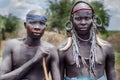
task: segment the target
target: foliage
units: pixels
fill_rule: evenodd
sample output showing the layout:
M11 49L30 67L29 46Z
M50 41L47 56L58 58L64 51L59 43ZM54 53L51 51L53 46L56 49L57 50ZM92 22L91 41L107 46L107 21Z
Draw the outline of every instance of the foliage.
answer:
M58 0L60 1L54 0L48 0L49 5L49 9L47 9L48 16L49 20L49 26L50 24L49 28L50 30L54 28L57 28L59 30L63 30L64 29L64 25L67 20L69 19L69 15L72 7L72 5L74 2L74 0L73 1L69 0Z
M96 15L97 13L98 18L99 16L102 22L102 28L101 26L100 31L102 34L106 34L107 38L109 35L109 34L105 28L106 27L110 26L109 25L110 14L109 16L108 12L110 10L105 10L103 3L96 1L89 3L93 6L95 13Z
M120 80L120 75L119 77L120 73L120 53L116 52L115 55L115 64L116 72L117 80Z
M117 65L118 63L120 66L120 53L116 52L115 57L116 61L115 59Z
M0 29L5 28L4 23L5 25L5 18L2 16L0 16Z
M11 33L17 29L19 29L17 27L20 21L20 19L19 19L15 16L14 16L11 14L7 15L9 16L0 16L0 28L1 38L0 36L1 40L5 40L6 39L5 34L6 32Z
M19 22L19 18L16 18L18 17L11 15L13 14L9 14L6 20L6 25L5 23L6 28L5 31L8 32L12 32L16 30L17 28L17 26Z

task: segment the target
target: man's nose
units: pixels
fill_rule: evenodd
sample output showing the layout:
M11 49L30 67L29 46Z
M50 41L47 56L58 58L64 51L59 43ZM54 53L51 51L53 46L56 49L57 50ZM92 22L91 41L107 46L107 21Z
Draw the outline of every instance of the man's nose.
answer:
M40 26L41 25L37 24L34 26L34 30L40 30Z
M35 28L39 28L40 25L38 23L33 27Z
M34 30L40 30L40 28L34 28Z
M81 24L85 24L86 22L83 18L81 21Z

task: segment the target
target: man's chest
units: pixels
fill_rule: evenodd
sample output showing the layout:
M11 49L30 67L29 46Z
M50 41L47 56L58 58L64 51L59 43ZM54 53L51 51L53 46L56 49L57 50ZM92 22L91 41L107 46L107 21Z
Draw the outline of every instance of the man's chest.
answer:
M72 47L67 51L65 56L64 57L65 61L67 65L71 65L71 67L74 63L75 65L75 60L78 56L79 63L82 64L82 59L85 59L86 63L90 64L87 62L91 62L89 61L91 57L89 57L94 55L95 59L96 66L97 65L104 64L106 58L104 57L106 57L106 53L104 52L100 46L96 46L95 50L94 48L94 53L91 52L91 47L89 46L81 46L79 49L79 53L75 53L75 50L74 52ZM77 56L75 55L73 54L77 54Z
M15 66L19 66L23 64L29 60L33 58L36 53L37 49L37 47L32 47L20 46L16 46L16 49L15 47L12 54L14 55L12 55L13 59L12 62L13 60L13 65Z

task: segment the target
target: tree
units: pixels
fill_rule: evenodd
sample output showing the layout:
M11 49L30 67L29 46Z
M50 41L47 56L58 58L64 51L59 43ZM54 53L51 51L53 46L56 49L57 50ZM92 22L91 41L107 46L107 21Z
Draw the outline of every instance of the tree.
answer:
M19 24L20 20L21 19L19 19L15 16L14 16L11 14L7 15L9 16L0 16L0 27L1 35L1 39L4 40L6 39L5 34L6 32L11 33L17 29L18 29L17 25Z
M5 18L1 16L0 17L0 34L1 32L0 37L0 50L1 48L1 40L5 37L3 35L5 34L3 32L5 28Z
M102 25L100 29L100 31L102 34L106 34L107 35L108 34L106 28L107 27L109 26L109 22L110 16L108 13L109 10L106 10L105 11L104 6L101 2L95 1L90 3L93 7L95 12L101 20L102 21Z
M69 19L69 15L73 4L74 2L74 0L57 0L59 1L55 0L48 0L49 5L49 9L47 9L48 16L49 20L48 18L49 22L49 26L51 26L49 28L50 30L54 28L57 28L59 30L63 30L64 28L65 22Z
M6 20L6 25L5 23L6 28L5 31L7 32L11 32L15 31L18 27L17 25L19 24L20 20L20 19L15 16L14 16L11 14L9 14ZM9 24L9 25L8 26L8 24Z
M17 29L18 29L17 25L19 24L20 20L21 19L19 19L15 16L14 16L11 14L7 15L9 16L1 16L0 14L0 50L1 48L1 41L6 39L5 33L7 33L5 32L11 33Z

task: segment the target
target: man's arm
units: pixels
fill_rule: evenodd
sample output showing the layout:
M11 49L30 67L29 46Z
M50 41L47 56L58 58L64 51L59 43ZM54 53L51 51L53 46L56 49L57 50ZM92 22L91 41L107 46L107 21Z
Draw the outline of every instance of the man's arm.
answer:
M60 65L59 66L60 70L61 80L64 80L65 70L65 66L64 68L65 63L64 58L64 54L66 54L65 50L62 49L67 45L68 40L67 42L67 40L65 41L61 44L58 46L59 59L60 64L59 62ZM67 49L66 48L66 50L67 50Z
M12 71L12 48L11 43L12 42L8 43L5 47L3 51L3 58L0 71L0 80L17 80L21 78L24 74L30 70L33 65L34 67L34 62L35 64L38 60L39 62L41 58L42 60L42 56L39 50L38 51L34 57L30 60L24 64L20 67Z
M51 54L51 65L50 63L51 67L51 72L52 80L61 80L60 76L59 65L59 59L58 52L56 48L52 48L50 51L52 52L50 52Z
M106 72L107 80L116 80L115 67L115 60L114 51L112 47L110 45L107 50L107 54L106 65Z
M64 66L64 57L63 59L64 55L62 54L65 54L61 51L59 51L60 61L60 68L61 80L64 80L64 72L65 74L64 69L65 71Z
M9 61L3 61L3 65L1 67L1 71L0 80L17 80L21 78L28 70L29 72L29 68L30 70L34 63L34 60L32 59L30 60L23 65L17 69L12 71L9 70L9 67L5 68L7 67L4 67L4 65L8 66L5 64L6 62L9 63ZM4 64L4 62L5 62L5 63ZM7 72L7 70L8 70L8 71Z
M0 74L0 80L1 80L3 74L5 74L11 71L12 69L12 52L11 45L8 43L5 47L3 51L2 62L1 61Z

